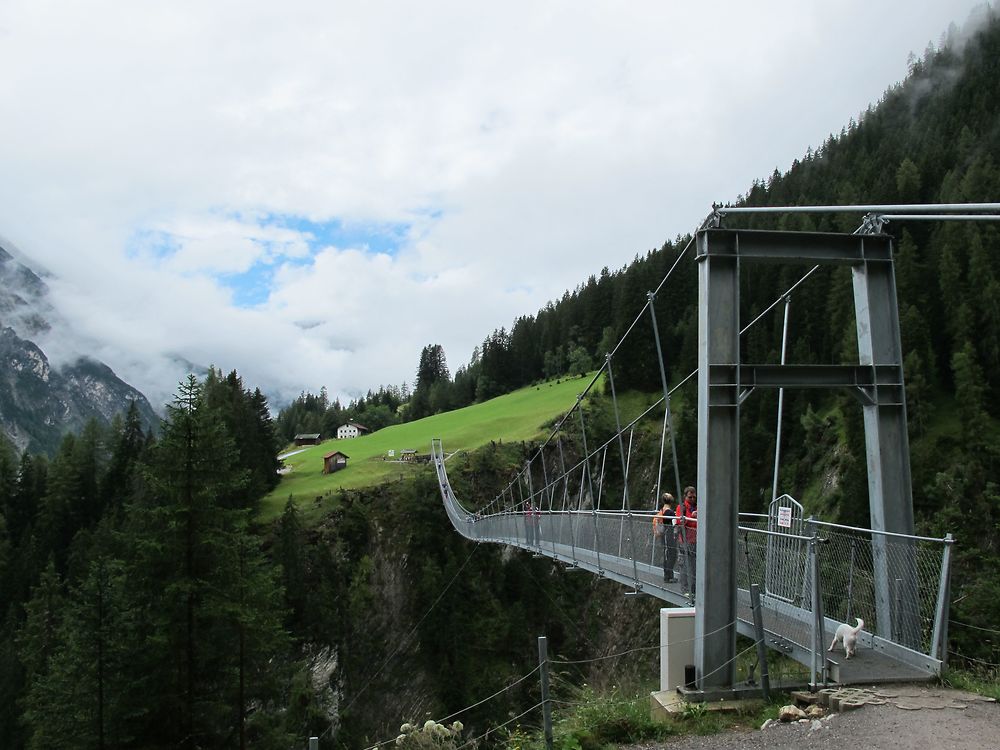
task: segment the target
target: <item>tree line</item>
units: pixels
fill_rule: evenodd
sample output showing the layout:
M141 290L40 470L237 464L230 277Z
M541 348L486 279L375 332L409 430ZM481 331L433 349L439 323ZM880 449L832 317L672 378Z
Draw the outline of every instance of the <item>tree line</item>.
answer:
M343 407L338 399L330 403L324 387L318 396L305 392L280 411L276 421L280 435L288 442L296 433L320 433L327 437L334 436L337 426L353 420L373 430L476 404L543 380L582 375L599 367L633 323L647 292L655 289L689 238L680 238L635 258L631 264L613 272L606 267L557 301L548 304L535 315L520 315L509 328L494 329L474 350L468 363L459 366L452 377L442 345L430 344L421 349L412 392L405 386L382 386ZM629 338L617 362L624 363L619 376L624 387L656 388L661 378L651 347ZM687 316L661 331L667 350L684 354L666 364L669 371L696 356L697 321ZM678 272L678 290L657 300L657 315L670 319L672 313L697 299L697 280L691 267ZM651 322L641 320L639 331L651 332Z
M180 385L157 434L144 431L135 406L105 429L92 422L80 435L66 435L55 458L15 453L9 443L0 443L0 636L7 647L0 651L0 746L7 748L253 747L283 749L322 734L321 747L353 748L396 735L402 702L412 720L474 703L503 679L513 680L533 667L536 634L548 632L566 655L586 656L595 633L579 633L576 614L601 604L589 601L594 583L551 572L543 561L505 561L499 548L471 552L441 512L434 478L429 472L409 482L337 495L330 515L317 525L290 501L277 521L264 526L258 520L259 500L278 480L276 457L280 443L261 391L247 388L235 371L225 376L213 370L203 382L192 376ZM455 467L457 487L493 492L523 448L494 448ZM521 711L534 700L529 685L465 716L469 727L487 726L505 711ZM544 595L562 601L562 609L548 607Z
M244 747L248 738L290 738L291 717L288 713L289 638L284 627L283 596L278 573L265 556L253 523L259 498L277 484L276 440L266 400L259 390L247 390L235 371L225 376L213 370L202 383L192 376L181 384L157 435L143 430L135 403L105 431L93 422L78 436L67 434L53 460L25 453L18 458L8 442L0 442L0 635L6 647L0 653L0 745L7 747L196 747L221 744Z

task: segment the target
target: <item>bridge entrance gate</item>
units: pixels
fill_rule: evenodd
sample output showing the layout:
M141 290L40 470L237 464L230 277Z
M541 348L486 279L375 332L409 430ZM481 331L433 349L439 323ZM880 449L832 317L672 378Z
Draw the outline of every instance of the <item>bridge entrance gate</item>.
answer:
M770 503L767 519L766 562L764 584L764 593L774 598L790 603L803 600L806 583L807 547L805 522L803 516L803 506L786 493Z

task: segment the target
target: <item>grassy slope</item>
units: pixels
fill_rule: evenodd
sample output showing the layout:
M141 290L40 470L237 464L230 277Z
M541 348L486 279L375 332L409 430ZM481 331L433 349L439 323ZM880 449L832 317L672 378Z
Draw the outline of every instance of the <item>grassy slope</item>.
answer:
M416 469L415 465L386 459L389 450L395 450L397 459L402 449L414 449L421 454L429 453L432 438L441 438L446 452L473 449L495 440L514 441L529 440L548 433L542 426L566 412L574 405L577 396L590 381L592 376L584 378L569 378L528 387L482 403L408 423L385 428L374 433L350 440L328 440L285 459L285 464L292 469L273 492L262 501L263 521L277 516L290 496L304 508L316 506L315 499L322 505L333 492L373 485L405 476ZM350 457L347 468L329 476L322 473L324 455L338 449Z

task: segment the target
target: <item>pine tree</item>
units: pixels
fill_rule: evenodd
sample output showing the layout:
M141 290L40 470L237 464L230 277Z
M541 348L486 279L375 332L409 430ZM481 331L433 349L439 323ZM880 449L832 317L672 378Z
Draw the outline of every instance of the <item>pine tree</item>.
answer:
M11 512L17 485L17 461L13 447L4 435L0 432L0 513L5 517Z
M419 419L434 413L434 406L431 402L431 390L439 381L450 385L450 375L446 362L443 347L439 344L425 346L422 350L418 366L416 382L410 402L408 418L412 420Z
M103 476L100 491L105 507L120 508L129 500L135 488L134 483L137 478L137 470L146 445L146 440L137 404L132 401L123 419L115 424L111 440L111 453L107 469Z
M127 548L133 551L128 566L132 600L142 602L142 619L137 627L153 645L139 660L152 685L146 698L147 718L140 738L187 747L218 744L230 730L245 736L246 709L250 701L271 701L277 689L263 665L283 651L281 594L256 541L248 533L246 511L232 508L225 499L246 482L247 472L241 467L238 452L217 411L208 405L201 386L192 375L180 388L163 425L162 436L151 452L146 478L150 496L132 508Z
M30 599L25 606L25 621L18 634L17 645L19 658L24 667L28 684L47 673L49 661L56 649L58 629L61 623L64 610L64 594L62 584L54 562L50 560L38 583L32 590Z
M234 369L224 379L212 367L204 385L204 395L207 406L214 410L229 434L234 439L239 465L247 472L247 483L227 495L224 503L230 507L256 509L259 499L276 486L279 478L278 468L276 436L266 399L258 388L253 393L244 388L242 380ZM320 404L327 404L325 389L319 398Z
M282 581L290 622L295 629L300 630L305 621L308 597L303 546L304 542L301 518L296 504L289 499L278 523L275 551L278 564L281 566Z
M162 731L178 745L196 747L218 731L226 713L226 699L217 690L223 668L221 655L228 649L222 630L219 599L227 584L224 561L235 512L220 505L220 498L245 482L245 474L238 469L235 448L214 411L205 404L200 383L191 375L180 387L163 425L161 438L153 448L147 480L153 495L140 518L136 542L138 557L130 567L143 578L141 595L151 597L151 636L161 652L148 666L161 693L153 699L157 712L152 731Z
M50 635L54 645L42 671L32 668L24 702L24 715L29 731L28 748L79 747L111 748L128 746L134 739L137 722L144 715L143 703L149 677L135 670L135 659L147 646L136 633L126 595L125 571L122 562L100 553L90 566L86 576L59 605L59 618ZM49 606L44 595L48 584L44 584L33 615L40 620ZM23 653L30 654L32 625L30 616L21 640Z

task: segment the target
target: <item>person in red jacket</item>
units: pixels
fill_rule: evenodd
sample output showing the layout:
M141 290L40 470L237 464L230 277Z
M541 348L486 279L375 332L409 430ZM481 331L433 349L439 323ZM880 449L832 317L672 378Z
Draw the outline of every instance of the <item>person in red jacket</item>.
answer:
M684 572L682 580L686 595L693 599L695 592L696 580L697 502L695 487L689 486L684 489L683 501L677 506L676 513L677 541Z

